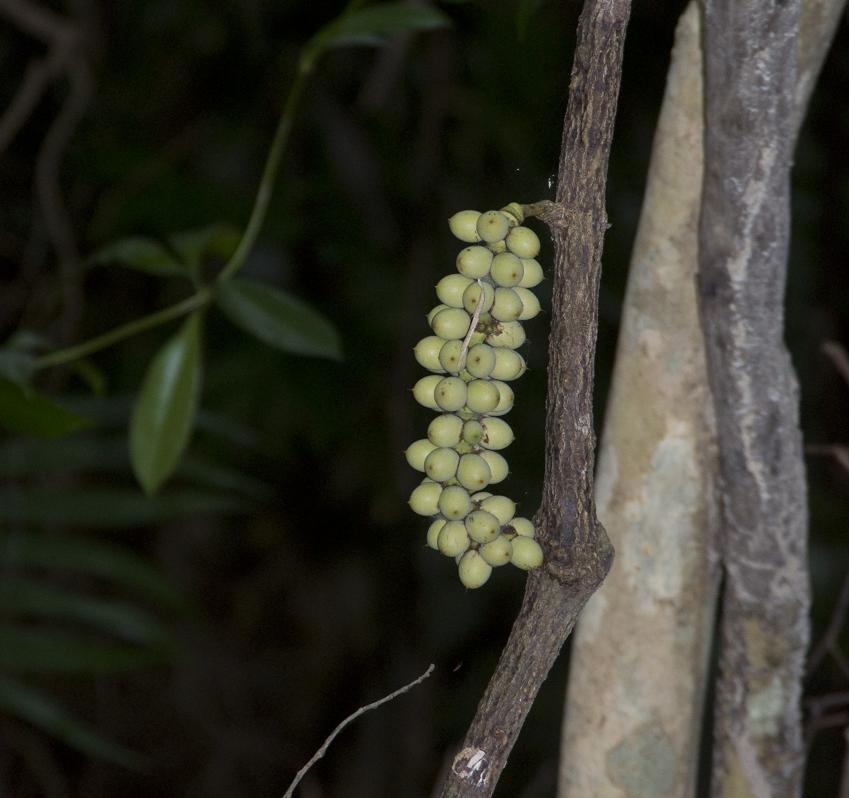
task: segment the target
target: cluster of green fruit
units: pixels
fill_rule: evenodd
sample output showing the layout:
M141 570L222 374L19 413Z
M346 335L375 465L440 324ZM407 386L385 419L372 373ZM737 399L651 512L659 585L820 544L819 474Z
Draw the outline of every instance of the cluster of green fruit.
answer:
M542 564L543 554L530 519L515 516L516 504L510 499L484 490L506 479L509 465L499 452L514 440L513 431L502 417L513 407L514 395L509 383L527 370L523 357L516 351L526 340L522 322L538 315L541 304L530 289L542 282L544 272L536 259L541 244L535 232L523 225L523 207L514 202L499 211L460 211L448 221L453 235L470 245L461 250L456 259L457 273L442 278L435 288L440 303L426 315L433 334L422 339L413 350L418 363L433 373L417 381L412 393L421 405L442 413L429 424L427 437L416 441L405 451L408 464L427 475L410 496L409 504L415 513L434 518L427 535L428 546L457 560L460 581L468 588L478 588L488 580L493 567L510 563L527 571Z

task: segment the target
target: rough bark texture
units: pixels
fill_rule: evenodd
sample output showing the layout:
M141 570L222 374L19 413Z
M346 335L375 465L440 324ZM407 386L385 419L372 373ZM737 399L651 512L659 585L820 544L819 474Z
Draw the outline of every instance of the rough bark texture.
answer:
M800 6L798 0L704 0L705 103L705 174L702 202L698 285L709 375L718 428L723 527L721 544L726 583L721 635L720 672L717 697L712 793L716 796L799 796L804 756L801 733L799 701L809 629L806 488L798 414L798 387L783 339L783 304L789 235L789 174L798 121L796 50Z
M460 750L453 761L442 794L445 798L491 795L531 705L587 599L601 583L610 566L612 551L606 534L596 518L592 489L595 445L592 414L592 396L601 252L606 225L604 190L620 80L625 31L630 9L630 0L587 0L580 18L560 158L556 203L543 203L528 209L549 223L556 246L549 351L545 479L542 504L536 518L545 555L544 566L529 575L523 604L501 657Z
M685 798L695 794L701 719L718 583L713 546L716 528L713 483L717 471L713 411L707 383L703 340L699 326L695 283L702 170L702 92L699 11L694 1L679 21L665 95L655 138L641 218L634 247L595 486L598 513L618 553L610 575L583 611L573 642L559 779L560 798Z

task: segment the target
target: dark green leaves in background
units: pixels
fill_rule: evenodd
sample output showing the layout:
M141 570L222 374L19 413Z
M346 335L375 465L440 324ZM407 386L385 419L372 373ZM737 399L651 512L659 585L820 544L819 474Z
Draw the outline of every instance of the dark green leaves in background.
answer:
M47 437L60 437L84 428L89 425L90 421L66 409L34 390L0 376L0 425L9 432Z

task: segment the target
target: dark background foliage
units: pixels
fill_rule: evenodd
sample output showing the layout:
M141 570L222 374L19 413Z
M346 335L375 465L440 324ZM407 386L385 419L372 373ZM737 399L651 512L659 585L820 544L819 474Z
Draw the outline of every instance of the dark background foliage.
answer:
M77 461L62 440L24 450L29 470L8 466L18 440L3 439L2 535L7 540L41 530L119 543L155 562L186 602L184 611L158 611L175 642L159 663L129 672L96 675L36 674L35 682L107 736L151 757L152 765L139 773L78 753L16 718L0 719L0 795L27 796L277 796L341 717L418 675L433 661L438 669L427 683L348 729L303 784L303 796L427 796L475 708L521 600L523 574L502 568L482 591L464 592L450 563L424 547L425 522L411 515L405 500L416 481L401 452L424 432L429 416L408 393L420 373L410 349L426 332L425 313L436 301L432 286L452 268L457 249L444 221L455 211L551 197L579 3L445 3L453 29L394 38L384 49L354 48L330 52L309 81L262 236L244 272L294 292L332 319L342 337L345 359L340 363L281 354L239 333L219 314L208 319L201 421L188 451L197 468L179 471L148 516L130 474L123 441L129 404L150 359L169 333L158 328L94 357L106 380L105 394L95 397L77 374L57 369L37 383L98 420L75 438ZM82 0L67 7L92 29L87 51L96 81L86 115L64 157L61 182L78 244L83 255L129 233L157 237L218 221L245 224L264 158L302 44L341 9L337 2L280 3L269 0L98 2ZM814 99L796 159L793 239L787 305L787 340L801 379L803 429L810 444L848 442L849 389L820 349L824 340L849 341L846 278L849 244L849 166L845 157L849 116L849 31L843 23ZM61 342L64 317L78 315L72 338L79 341L183 297L182 284L111 266L86 270L79 308L60 304L56 259L32 185L42 140L67 92L64 80L53 86L0 162L0 336L29 328ZM684 3L635 3L629 35L608 194L610 229L605 248L597 370L599 429L613 357L628 263L676 19ZM825 627L848 563L849 473L827 455L809 458L815 636ZM546 322L544 314L528 325L530 370L517 385L509 490L527 516L536 510L542 473ZM526 798L553 795L567 658L565 654L539 696L498 793ZM835 796L843 755L842 729L834 726L813 737L806 795ZM0 22L0 104L6 106L41 44ZM829 658L808 682L810 695L849 689L849 676ZM103 581L74 577L73 586L102 596Z

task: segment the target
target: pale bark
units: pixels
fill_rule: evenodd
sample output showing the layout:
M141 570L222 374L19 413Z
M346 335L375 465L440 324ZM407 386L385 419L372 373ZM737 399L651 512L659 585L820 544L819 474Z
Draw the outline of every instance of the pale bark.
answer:
M717 572L710 551L715 528L713 487L716 459L711 406L696 299L697 230L702 178L702 95L699 11L693 2L679 22L651 160L642 213L633 252L616 359L600 452L596 488L597 511L618 553L609 577L583 611L573 642L559 781L560 798L682 798L693 794L696 776L701 715L717 587Z

